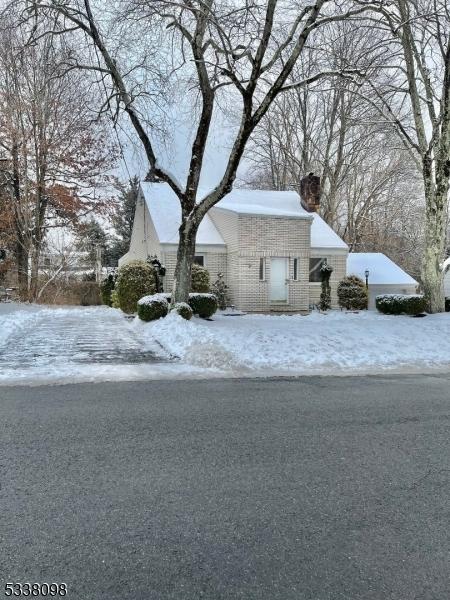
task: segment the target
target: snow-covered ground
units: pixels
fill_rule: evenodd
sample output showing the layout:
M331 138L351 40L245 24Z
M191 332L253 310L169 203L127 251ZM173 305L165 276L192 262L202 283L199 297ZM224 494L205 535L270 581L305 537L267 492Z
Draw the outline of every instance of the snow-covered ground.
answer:
M35 305L8 303L2 302L0 305L0 350L4 347L8 339L15 334L17 334L24 328L31 324L41 309Z
M314 313L307 316L273 316L259 315L227 316L218 313L211 322L195 318L188 322L175 314L151 323L144 323L138 319L128 321L120 311L103 307L78 307L60 308L6 304L0 304L0 384L31 383L61 383L83 381L131 380L243 376L299 375L308 374L332 375L383 373L388 371L415 372L450 369L450 313L417 318L381 315L373 312L349 313L335 311L327 314Z
M132 380L178 376L191 377L192 367L179 363L173 363L157 341L141 336L131 322L127 320L121 311L104 307L53 307L7 304L1 303L0 308L0 384L29 384Z
M213 322L196 319L187 322L177 315L171 314L167 318L148 324L135 320L135 326L143 331L148 341L156 339L171 353L178 356L184 363L228 375L294 375L315 373L322 374L355 374L382 372L388 370L409 371L420 371L450 368L450 313L416 318L404 316L386 316L372 312L350 313L334 311L325 314L314 313L307 316L282 316L256 315L234 316L215 315Z

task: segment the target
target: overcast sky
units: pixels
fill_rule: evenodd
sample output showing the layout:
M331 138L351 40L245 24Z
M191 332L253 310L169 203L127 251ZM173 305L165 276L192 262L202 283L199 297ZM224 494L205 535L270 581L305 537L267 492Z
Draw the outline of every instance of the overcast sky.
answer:
M152 139L158 157L161 161L163 167L173 173L183 186L185 185L196 121L193 110L176 104L173 108L173 121L170 127L170 135L166 143L166 147L156 139ZM238 128L238 124L230 114L226 115L218 108L210 130L203 166L200 184L202 188L212 189L219 181L225 169L233 140ZM123 145L125 158L118 167L121 179L128 179L128 170L132 176L136 173L144 178L148 171L148 163L139 141L135 137L132 126L125 115L122 121L121 126L123 131L120 137ZM248 167L244 159L238 173L238 177L243 175ZM239 181L234 185L239 186Z

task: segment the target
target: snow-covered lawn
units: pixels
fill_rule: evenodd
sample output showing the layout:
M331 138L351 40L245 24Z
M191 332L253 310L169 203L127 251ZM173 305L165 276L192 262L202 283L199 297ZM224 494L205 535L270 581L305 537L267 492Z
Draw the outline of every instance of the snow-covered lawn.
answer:
M307 316L272 316L260 315L228 316L218 313L210 322L196 318L186 321L175 313L152 323L127 320L121 311L104 307L49 307L7 304L0 304L0 384L90 381L161 379L236 376L268 376L275 375L383 373L387 371L422 372L432 369L450 370L450 313L419 318L380 315L374 312L348 313L336 311L325 314L314 313Z
M159 341L167 351L179 357L183 363L206 369L211 373L259 375L293 375L313 373L328 374L343 374L383 372L387 370L414 371L450 368L450 313L416 318L404 316L386 316L373 312L350 313L334 311L326 314L283 316L256 315L234 316L215 315L213 322L196 319L187 322L175 314L146 325L136 319L134 326L142 330L146 339Z

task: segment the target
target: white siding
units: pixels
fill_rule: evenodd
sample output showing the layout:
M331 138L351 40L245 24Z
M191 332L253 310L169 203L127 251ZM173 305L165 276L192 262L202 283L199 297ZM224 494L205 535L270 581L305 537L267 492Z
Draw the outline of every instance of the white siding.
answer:
M155 255L159 257L161 253L161 249L157 235L142 194L140 194L136 206L135 215L134 219L129 251L119 261L119 265L125 264L133 260L146 260L148 256Z

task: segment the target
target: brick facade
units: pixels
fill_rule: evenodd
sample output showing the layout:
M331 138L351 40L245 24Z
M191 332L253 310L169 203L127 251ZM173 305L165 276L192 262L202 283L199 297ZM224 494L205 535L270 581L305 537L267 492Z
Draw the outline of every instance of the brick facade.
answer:
M224 250L220 252L216 249L212 247L197 246L196 254L203 255L205 268L209 271L211 284L215 281L218 273L223 273L227 281L227 254ZM176 247L166 247L162 244L160 256L160 259L166 268L166 275L164 278L164 291L169 293L172 289L176 262Z
M227 276L233 303L239 308L248 312L309 312L309 270L311 218L307 216L301 218L281 217L270 215L238 214L215 207L210 212L211 218L227 244L228 265ZM287 302L272 302L270 298L271 258L285 258L288 264ZM265 267L265 279L260 281L260 258L264 259ZM298 259L298 279L294 281L294 259Z
M311 217L307 215L298 218L269 215L243 214L215 207L208 213L227 246L215 246L197 245L196 254L204 255L204 262L213 282L219 272L224 274L229 290L230 302L238 308L247 312L308 312L311 306L318 303L320 295L320 284L309 283L309 261L311 257L326 258L334 270L331 277L332 305L337 308L337 284L346 274L347 249L311 249L310 233ZM121 264L133 259L146 259L148 255L157 255L166 268L164 290L171 292L176 262L177 244L160 244L147 207L141 199L137 206L130 250L121 260ZM272 258L285 258L287 265L287 301L271 302L270 291ZM260 259L264 259L265 273L264 280L260 280ZM294 263L297 259L297 280L294 280Z

